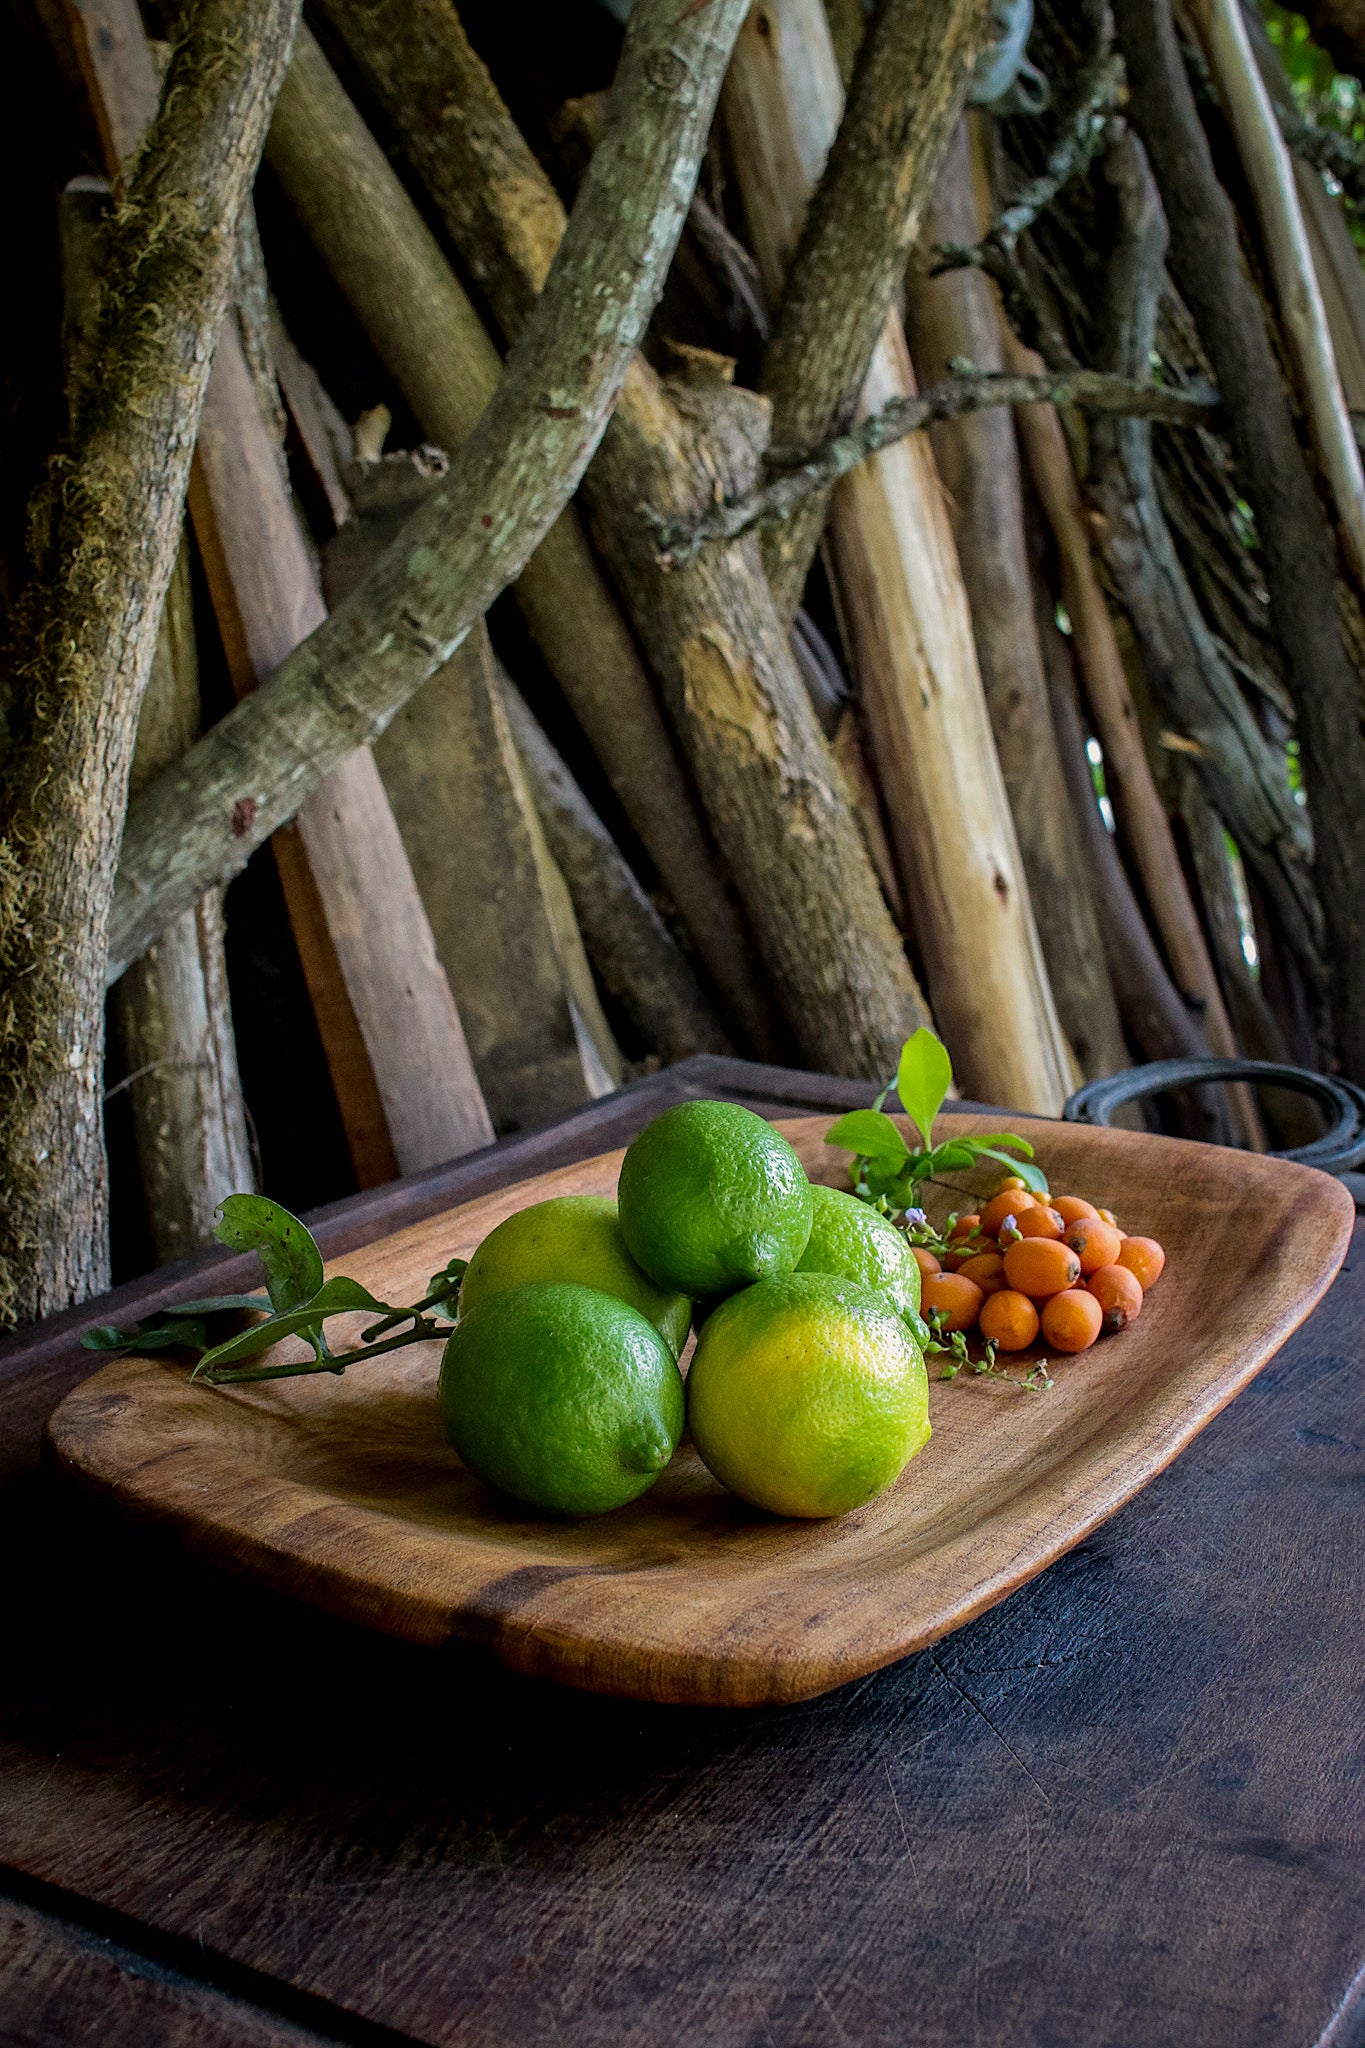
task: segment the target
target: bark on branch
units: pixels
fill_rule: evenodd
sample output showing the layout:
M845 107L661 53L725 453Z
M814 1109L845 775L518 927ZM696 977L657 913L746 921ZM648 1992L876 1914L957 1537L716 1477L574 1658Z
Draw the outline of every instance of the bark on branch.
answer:
M662 572L639 509L643 501L696 517L745 438L738 416L753 395L711 396L671 391L638 356L584 486L595 529L660 683L764 958L806 1058L836 1071L867 1076L882 1071L907 1032L928 1017L873 874L848 798L775 615L753 543L714 553L689 571ZM559 203L445 0L326 0L328 14L369 73L462 256L509 335L516 335L553 256Z
M603 432L676 247L719 84L747 0L721 0L702 10L670 0L642 0L631 19L616 83L614 118L587 175L554 268L491 403L457 456L445 483L351 596L270 678L148 791L129 814L111 941L116 956L134 958L162 924L213 882L228 878L348 752L375 739L398 709L448 658L502 589L517 576L571 495Z
M1326 925L1336 1027L1344 1064L1354 1076L1365 1075L1365 747L1359 724L1357 679L1345 652L1337 622L1336 553L1295 429L1258 300L1241 264L1236 214L1217 179L1165 0L1116 0L1115 15L1129 71L1132 115L1148 150L1169 223L1172 272L1196 322L1227 410L1231 437L1255 512L1271 618L1298 711L1305 780L1314 829L1317 882Z
M762 389L774 404L772 440L779 445L811 448L848 425L912 248L947 145L963 104L972 66L987 36L987 9L976 0L962 0L946 10L914 0L887 0L864 39L843 119L791 264L763 370ZM824 500L818 496L765 536L764 556L779 615L789 622L795 613L824 520Z
M0 1058L0 1181L6 1196L0 1227L0 1318L36 1316L101 1287L107 1275L107 1194L100 1111L106 937L115 863L138 719L179 540L188 469L213 348L231 290L235 232L296 27L299 0L197 0L171 62L165 97L111 231L92 341L102 371L77 391L70 434L53 460L36 514L37 563L12 652L15 695L0 822ZM178 897L174 911L189 909L215 877L206 874Z
M762 521L789 519L804 500L827 489L864 460L913 432L987 409L1040 403L1157 420L1178 426L1210 425L1220 399L1208 384L1172 389L1088 369L1027 375L973 372L956 375L912 397L898 398L803 458L792 458L780 449L769 451L768 465L782 472L739 502L714 507L690 530L662 521L655 526L661 561L668 567L684 565L707 543L734 540Z

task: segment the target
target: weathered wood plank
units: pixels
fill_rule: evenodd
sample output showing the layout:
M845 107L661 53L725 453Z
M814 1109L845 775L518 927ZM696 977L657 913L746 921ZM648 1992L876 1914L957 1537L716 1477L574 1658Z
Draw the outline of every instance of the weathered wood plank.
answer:
M501 1132L547 1120L622 1081L625 1066L598 1001L564 884L555 870L525 785L498 691L487 628L481 621L442 669L400 711L373 749L431 926L436 951L454 992L490 1117ZM324 582L330 603L338 603L384 550L443 472L408 454L396 453L375 463L352 463L346 473L357 511L325 551Z
M0 1896L0 2035L7 2048L61 2048L80 2041L98 2042L101 2048L321 2048L326 2038L203 1982L198 1982L104 1934L97 1933L19 1899Z
M358 750L302 808L291 834L306 862L323 916L312 919L291 848L282 870L287 898L301 906L295 930L361 1180L385 1178L384 1133L399 1171L411 1171L484 1143L493 1135L456 1010L396 822L372 755ZM263 423L238 335L228 326L220 341L202 419L189 500L231 674L239 695L257 686L327 615L273 443ZM382 1110L382 1131L376 1131L366 1081L368 1070ZM340 976L326 972L330 949Z

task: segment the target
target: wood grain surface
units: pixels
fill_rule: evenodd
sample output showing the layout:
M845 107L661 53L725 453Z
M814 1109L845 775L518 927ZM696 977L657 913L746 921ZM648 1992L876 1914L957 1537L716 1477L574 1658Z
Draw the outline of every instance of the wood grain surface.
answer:
M225 2038L255 2048L288 2015L356 2048L657 2048L662 2041L751 2048L1360 2048L1365 2041L1365 1543L1365 1260L1359 1233L1343 1274L1274 1361L1161 1477L1049 1571L939 1645L821 1700L742 1714L638 1705L523 1679L475 1648L434 1652L358 1629L213 1571L137 1521L58 1487L38 1466L43 1421L91 1363L73 1341L79 1322L137 1316L186 1287L237 1286L247 1266L223 1252L141 1281L0 1346L0 1540L7 1563L0 1627L0 1897L61 1887L62 1915L119 1944L151 1988L173 1969L259 2007ZM310 1219L329 1255L514 1179L618 1145L672 1100L725 1093L776 1114L867 1101L855 1084L709 1058L690 1061L565 1120ZM43 2045L113 2038L121 1985L92 2007L55 2006ZM0 2012L18 2017L25 1950L7 1938L0 1954ZM168 2024L143 2030L150 2048L189 2037Z
M930 1384L934 1439L890 1491L854 1514L814 1524L769 1518L724 1492L686 1443L655 1489L624 1511L569 1524L524 1513L488 1491L445 1446L434 1398L439 1346L419 1346L347 1372L227 1390L189 1384L184 1367L133 1357L109 1365L61 1404L47 1431L55 1468L131 1509L172 1523L185 1544L222 1567L250 1572L274 1590L414 1642L484 1641L513 1669L623 1696L694 1705L750 1706L807 1699L934 1642L994 1603L1078 1542L1161 1469L1264 1364L1331 1283L1349 1241L1355 1207L1339 1183L1303 1167L1144 1135L1064 1124L1050 1129L1040 1155L1057 1191L1082 1192L1169 1247L1168 1269L1131 1329L1054 1368L1055 1386L1040 1394L967 1375ZM473 1248L508 1213L553 1195L614 1192L622 1154L616 1151L507 1187L350 1253L343 1265L383 1300L418 1300L432 1271ZM847 1183L847 1156L823 1145L828 1118L782 1123L814 1179ZM942 1136L998 1129L998 1119L945 1116ZM1255 1301L1227 1285L1228 1274L1255 1268Z

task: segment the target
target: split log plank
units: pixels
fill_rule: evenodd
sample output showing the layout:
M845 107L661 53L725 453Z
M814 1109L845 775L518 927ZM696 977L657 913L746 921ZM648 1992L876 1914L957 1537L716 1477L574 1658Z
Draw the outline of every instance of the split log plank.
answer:
M669 1063L699 1052L727 1052L724 1033L684 957L622 854L510 678L500 675L504 707L534 803L556 864L568 887L583 939L602 984L650 1048Z
M832 504L829 538L903 889L926 968L930 999L965 1087L1036 1110L1057 1112L1076 1078L1050 989L978 668L967 600L931 449L922 435L885 449L842 482ZM838 125L844 92L821 0L761 0L736 48L722 101L749 233L770 300L776 301L800 236L805 210ZM878 344L860 402L867 412L915 389L900 321L891 314Z
M399 1172L412 1172L488 1142L493 1134L458 1015L393 813L371 753L361 749L346 758L280 835L282 879L356 1164L368 1183L386 1176L384 1132ZM326 609L235 330L224 328L205 404L190 501L234 687L240 696L255 688L325 617ZM305 861L323 916L313 919L300 864ZM336 1012L344 998L364 1054ZM378 1129L368 1103L367 1073L383 1114ZM333 951L339 976L331 973L327 951Z
M429 918L438 955L454 992L489 1113L500 1133L559 1116L624 1079L624 1064L598 1002L561 877L554 875L502 708L486 627L481 621L442 669L400 711L373 749ZM342 601L439 479L442 469L397 452L376 462L352 464L345 475L356 511L324 553L324 586L329 604ZM585 1031L592 1047L586 1066L579 1037Z
M312 37L303 30L273 121L266 157L287 198L430 439L452 454L469 436L502 378L502 359L431 233ZM758 1046L767 1038L766 1004L753 973L745 941L697 819L695 804L633 640L590 550L574 509L567 508L526 566L514 591L533 634L740 1028Z

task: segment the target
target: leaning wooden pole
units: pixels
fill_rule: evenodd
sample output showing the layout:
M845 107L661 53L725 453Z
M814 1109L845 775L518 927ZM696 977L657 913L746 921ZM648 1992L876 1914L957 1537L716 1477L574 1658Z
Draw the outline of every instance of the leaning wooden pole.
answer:
M277 837L276 848L293 925L354 1157L366 1183L440 1163L492 1140L493 1132L457 1009L373 753L360 747L346 757ZM223 331L204 409L190 501L234 687L242 698L253 692L327 615L322 593L236 331Z
M212 1238L216 1207L226 1196L255 1184L227 982L221 891L213 890L176 920L112 991L113 1018L124 1066L149 1238L158 1262L182 1258ZM63 347L68 388L73 392L91 368L88 330L114 194L125 189L127 168L156 112L160 86L136 11L124 22L105 14L100 35L85 12L72 4L66 17L99 126L108 180L82 177L65 188L59 212L63 297ZM201 709L188 536L179 548L139 719L130 793L183 752L201 730Z
M1025 538L1022 476L1014 419L1004 408L942 423L929 434L947 501L966 591L983 685L1032 903L1040 909L1039 934L1061 1024L1086 1078L1113 1074L1128 1063L1123 1034L1105 960L1085 851L1057 753L1037 632ZM965 269L936 278L911 274L906 293L907 336L920 386L936 382L955 358L970 361L983 373L1004 369L996 288L979 272ZM962 120L949 147L925 223L921 246L976 244L986 230L967 119Z
M180 1259L212 1240L216 1208L229 1195L255 1186L238 1065L227 981L221 892L214 890L177 920L115 986L112 1006L129 1089L143 1198L153 1252L158 1264ZM191 745L200 727L199 683L187 537L168 592L158 645L141 713L130 787L134 791Z
M1171 273L1195 320L1226 408L1229 432L1256 520L1272 625L1296 705L1305 782L1314 832L1314 865L1326 931L1333 1014L1340 1055L1347 1073L1365 1079L1365 739L1360 730L1358 681L1343 645L1336 603L1336 550L1297 436L1259 301L1243 266L1237 216L1216 175L1166 0L1116 0L1114 14L1128 70L1132 121L1144 141L1169 224Z
M867 1078L887 1072L906 1033L929 1016L881 896L843 780L819 728L752 543L707 551L710 558L671 572L660 561L645 512L690 521L713 501L717 478L753 460L752 434L766 423L743 393L685 394L637 355L625 370L614 411L584 485L595 529L661 686L719 843L744 899L756 941L802 1052L814 1063ZM461 252L509 336L534 323L540 288L550 289L564 211L444 0L328 0L328 12L364 63ZM618 112L595 155L567 232L571 238L587 192L605 169L621 126Z
M930 445L920 434L883 451L843 481L830 507L830 543L911 923L926 965L931 1001L965 1084L985 1097L1056 1113L1077 1071L1056 1015L978 668L968 603ZM765 0L738 43L723 99L745 217L769 294L777 300L800 238L806 210L838 126L843 87L820 0ZM842 261L820 253L821 290L802 290L800 318L784 305L777 322L782 352L770 359L764 383L775 395L774 438L788 446L822 438L836 421L818 412L829 381L819 304L836 290ZM921 205L960 105L977 14L967 7L925 10L926 120ZM868 411L915 389L901 323L883 307L877 316L861 403ZM765 559L784 614L797 603L819 525L818 511L765 534ZM958 52L955 83L937 57L946 38ZM839 230L845 260L857 241ZM872 234L883 232L882 214L872 210Z
M197 0L172 59L167 92L110 237L93 345L102 371L80 389L75 418L35 508L38 560L14 637L11 739L0 806L0 977L7 998L0 1024L0 1187L0 1319L35 1317L99 1289L108 1277L107 1178L99 1104L110 900L139 713L180 537L189 463L213 350L232 286L233 237L297 24L298 0Z
M467 438L502 378L502 359L444 255L314 39L304 29L272 123L266 156L286 195L429 438L451 452ZM699 824L695 804L634 642L587 543L575 510L569 507L550 530L514 588L525 618L741 1031L759 1048L768 1042L769 1022L743 933Z

